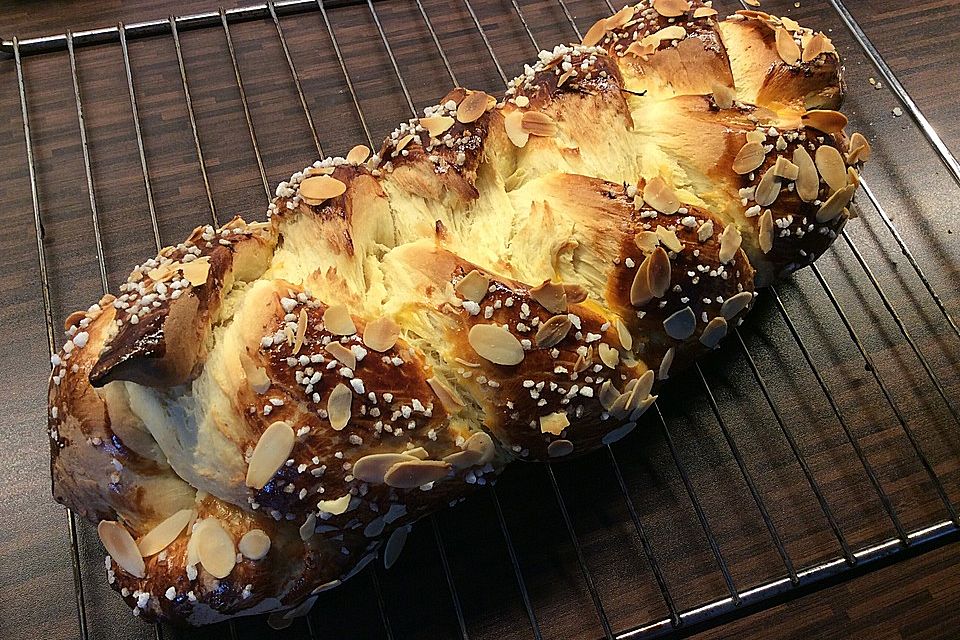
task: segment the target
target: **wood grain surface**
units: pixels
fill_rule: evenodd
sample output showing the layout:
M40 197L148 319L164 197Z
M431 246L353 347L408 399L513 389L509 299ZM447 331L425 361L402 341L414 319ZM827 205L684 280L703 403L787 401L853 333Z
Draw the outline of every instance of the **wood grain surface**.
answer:
M97 212L91 209L68 55L63 51L24 58L25 87L31 126L53 324L99 297L104 281L112 289L160 243L176 243L196 225L233 216L262 217L267 201L221 28L182 32L182 49L210 191L208 198L190 127L173 40L169 34L131 42L129 51L156 218L154 226L144 186L120 48L115 44L78 49L76 58ZM535 635L516 575L522 575L536 626L544 638L599 638L604 632L550 482L541 466L522 465L507 472L497 487L505 526L489 494L417 526L393 571L366 572L323 598L309 619L279 635L257 620L195 633L164 628L164 638L422 638L461 637L460 619L469 638L529 638ZM0 53L0 269L0 523L0 639L77 638L79 631L66 514L49 496L48 449L44 425L47 335L15 65ZM842 424L828 403L770 295L765 295L741 333L846 543L854 550L891 539L894 528L842 428L851 430L905 528L912 531L949 517L905 432L816 277L808 269L778 287L779 295L837 402ZM627 492L676 608L682 612L729 595L673 454L686 473L736 590L742 591L787 574L699 378L690 373L677 379L660 400L672 440L651 414L635 434L613 448ZM953 316L960 316L960 191L907 116L893 117L896 97L868 82L878 77L824 0L766 1L763 8L830 32L845 58L850 122L873 141L875 154L864 175ZM702 638L946 638L960 635L960 545L952 543L701 632ZM324 153L340 155L369 134L379 140L410 112L366 3L328 11L363 117L358 115L320 12L280 18ZM839 557L840 545L737 344L731 339L703 367L722 419L797 571ZM557 481L586 567L612 629L618 633L665 618L668 612L607 452L556 466ZM960 430L850 249L842 240L818 265L949 498L960 504ZM960 110L955 95L960 6L946 0L849 2L851 10L953 151L960 152ZM271 20L230 25L267 181L272 186L318 154ZM860 218L848 226L851 238L951 399L958 398L960 345L869 201L860 197ZM0 0L0 36L33 36L217 8L207 0L42 3ZM374 5L412 101L419 110L443 95L452 83L415 2L383 0ZM494 92L503 82L463 0L422 0L459 83ZM151 638L157 632L135 620L105 584L101 550L92 527L82 522L78 531L85 611L91 638ZM536 54L509 0L471 0L498 63L511 76ZM575 38L556 0L520 0L522 12L541 48ZM603 0L566 1L581 30L607 12ZM441 540L449 562L449 577L437 551ZM516 552L516 568L509 557L506 533Z

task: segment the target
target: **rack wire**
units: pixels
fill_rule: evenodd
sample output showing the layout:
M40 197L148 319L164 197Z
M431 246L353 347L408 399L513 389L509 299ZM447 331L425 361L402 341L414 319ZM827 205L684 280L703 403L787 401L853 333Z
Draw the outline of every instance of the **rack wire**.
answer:
M954 504L910 417L875 361L873 348L828 280L837 277L816 264L811 269L818 294L826 297L889 410L949 519L929 519L920 526L905 525L828 377L807 343L813 338L791 314L779 286L768 289L769 322L780 319L840 428L895 534L872 544L852 544L790 418L749 345L749 332L733 331L726 350L740 353L789 451L838 549L828 560L797 565L757 480L753 448L744 448L731 426L732 405L724 402L698 363L691 378L749 495L780 564L775 576L748 587L739 586L702 494L675 434L684 427L656 405L646 424L660 433L698 527L682 534L702 537L721 577L725 594L687 607L680 605L662 564L672 558L651 539L660 522L650 521L638 504L635 480L623 466L624 444L610 445L594 458L602 459L616 481L602 489L616 495L628 515L625 521L635 534L667 615L620 627L611 615L573 511L583 508L564 492L563 465L547 464L527 475L544 474L573 556L572 569L582 580L602 638L652 637L715 623L719 619L787 596L886 557L922 549L957 537L960 526ZM157 249L163 245L137 96L139 89L130 59L129 40L172 39L196 160L212 224L220 223L180 37L182 30L221 30L246 126L240 135L248 137L266 200L270 199L270 182L231 26L258 21L269 27L281 51L313 144L321 157L325 153L294 53L286 37L282 18L300 13L319 13L356 117L371 148L375 138L329 12L346 8L365 8L407 108L416 116L416 102L380 12L387 2L358 1L284 0L246 7L46 37L1 42L0 50L10 53L15 66L36 238L41 297L49 350L55 351L54 309L50 289L39 182L30 123L31 104L25 79L24 56L66 51L74 95L78 135L101 290L107 292L108 280L99 207L77 62L77 47L119 45L153 239ZM584 24L577 20L571 0L544 0L536 3L500 2L478 13L473 0L460 0L491 64L504 84L509 79L482 15L493 16L498 24L516 20L529 42L531 55L541 48L528 12L560 11L567 39L580 38ZM826 0L852 38L890 87L954 180L960 185L960 165L841 0ZM844 231L842 238L920 368L956 427L960 427L960 417L944 381L897 310L896 301L849 234ZM485 492L529 629L516 637L544 637L537 606L539 600L527 578L529 569L515 540L516 528L498 490L490 486ZM473 620L463 598L441 517L433 516L428 525L454 620L452 635L469 639ZM960 331L946 303L868 182L863 180L864 193L956 339ZM77 518L67 511L80 637L87 639L91 632L83 580L90 574L81 557ZM435 49L421 54L436 55L453 85L461 84L442 41L451 34L437 28L436 12L428 11L423 0L415 0L420 22L406 28L426 30ZM366 569L384 637L399 637L378 570ZM318 638L315 627L324 621L306 618L306 637ZM609 0L597 0L589 11L614 10ZM237 624L228 625L228 634L238 638ZM159 639L165 631L157 625L155 635Z

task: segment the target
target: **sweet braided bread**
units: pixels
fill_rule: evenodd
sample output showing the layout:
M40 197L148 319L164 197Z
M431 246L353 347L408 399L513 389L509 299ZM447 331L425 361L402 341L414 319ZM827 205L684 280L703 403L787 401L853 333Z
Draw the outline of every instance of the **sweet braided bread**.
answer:
M658 0L627 7L590 28L583 43L543 52L498 98L457 87L423 116L401 125L372 157L364 146L313 164L279 185L266 222L196 228L189 239L137 267L117 293L66 319L67 342L54 358L48 411L55 498L96 524L105 549L108 580L140 617L198 624L267 611L282 625L379 555L389 568L414 521L492 481L508 462L581 455L625 436L656 399L657 385L718 343L750 308L757 289L817 259L843 227L869 146L861 135L845 136L840 61L829 39L784 18L744 11L721 21L708 3Z

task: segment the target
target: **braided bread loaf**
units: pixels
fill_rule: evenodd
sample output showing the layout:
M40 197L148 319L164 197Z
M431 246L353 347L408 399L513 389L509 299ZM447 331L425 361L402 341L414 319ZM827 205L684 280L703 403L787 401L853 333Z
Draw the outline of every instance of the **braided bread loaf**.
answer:
M391 565L412 522L492 481L507 462L579 455L625 436L656 399L655 386L721 340L750 308L757 289L816 259L844 225L868 145L862 136L845 137L840 63L828 37L766 14L745 11L718 22L715 10L700 1L656 0L627 7L590 28L583 44L547 51L510 84L502 100L460 88L394 132L372 158L365 147L314 164L280 184L266 223L231 222L220 229L204 227L135 269L118 293L66 319L67 342L54 359L48 400L55 498L100 526L109 581L139 616L197 624L267 611L288 620L381 553Z

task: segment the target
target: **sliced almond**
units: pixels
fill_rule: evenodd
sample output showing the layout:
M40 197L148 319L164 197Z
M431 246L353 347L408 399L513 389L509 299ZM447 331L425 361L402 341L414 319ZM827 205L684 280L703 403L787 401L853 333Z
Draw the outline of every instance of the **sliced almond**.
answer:
M645 42L635 41L628 46L624 52L625 55L631 55L645 59L656 51L657 43L649 41Z
M384 476L391 467L401 462L417 460L417 457L401 453L380 453L363 456L355 462L351 472L356 478L364 482L380 484L384 482Z
M422 447L417 447L404 451L404 454L408 455L421 460L428 459L431 455Z
M457 293L463 298L478 303L480 303L486 295L491 282L490 278L482 274L476 270L472 270L457 283L454 288Z
M821 176L830 188L831 192L839 190L847 185L847 176L846 165L842 156L836 148L828 145L822 145L816 150L815 157L815 164Z
M389 536L384 546L383 559L385 569L390 569L398 559L407 539L411 526L406 525L396 528Z
M728 328L726 319L722 317L715 317L707 324L700 337L699 340L703 345L711 349L715 348L719 343L722 338L726 336Z
M742 291L724 300L721 306L721 315L728 320L732 319L749 305L752 301L754 296L750 291Z
M345 159L352 164L361 164L366 161L370 154L370 149L366 146L361 144L353 147L348 153Z
M299 535L302 541L307 541L315 535L316 531L316 523L317 519L315 513L309 513L304 522L299 529Z
M195 528L194 534L197 538L196 547L199 560L206 571L218 579L223 579L231 573L236 563L236 550L233 539L216 518L209 518L203 521L204 526Z
M793 156L793 162L798 166L798 175L796 181L796 190L799 197L805 202L812 202L817 199L819 192L819 176L814 161L804 147L800 146L795 149Z
M239 357L240 363L246 379L251 388L256 394L260 395L266 392L271 385L271 381L266 372L265 368L258 366L245 351L241 351Z
M541 433L548 433L554 435L559 435L571 424L565 412L555 412L539 418L540 429Z
M795 65L799 62L801 55L801 51L791 34L785 29L779 26L776 30L775 40L777 52L783 62L789 65Z
M675 193L660 176L656 176L645 184L643 191L643 200L651 207L662 213L668 214L672 214L676 213L681 204Z
M260 437L255 447L250 459L246 476L246 486L261 490L283 465L289 457L295 443L295 434L291 426L286 421L276 421L269 426Z
M631 5L627 5L605 20L609 29L617 29L624 26L633 19L636 11L635 7Z
M444 457L443 461L448 463L457 469L464 469L472 466L483 465L492 460L495 450L495 446L491 437L486 432L476 432L463 444L464 450Z
M572 453L575 447L571 441L564 439L556 440L550 443L547 448L547 455L552 458L566 456Z
M322 321L326 330L335 335L344 336L354 335L356 332L356 327L352 318L347 308L342 305L334 305L327 308L322 317Z
M664 380L668 379L670 369L674 359L676 350L675 347L670 347L665 353L659 366L657 376L660 380Z
M381 316L366 325L362 337L362 341L366 346L374 351L382 353L394 347L400 335L400 326L389 317L385 316Z
M546 137L554 137L558 132L558 126L552 117L545 113L537 111L527 111L523 113L521 122L523 131L535 136Z
M856 185L848 185L833 193L821 206L817 212L816 217L817 222L822 224L830 222L838 217L851 200L856 190Z
M184 277L190 281L191 286L199 286L205 284L208 278L210 267L210 257L204 256L188 263L184 263L179 267Z
M468 94L459 104L457 108L457 121L464 124L473 123L478 119L486 112L488 95L481 91L476 91Z
M801 117L801 120L804 125L815 129L825 133L839 133L846 127L848 120L846 116L838 111L828 110L813 110L805 112Z
M600 441L604 445L609 445L617 442L625 437L635 429L637 425L637 421L628 421L622 425L604 434Z
M855 164L869 160L872 151L869 143L865 137L859 132L854 132L850 139L849 146L849 150L846 157L847 164Z
M333 174L336 168L332 166L318 167L313 167L311 166L304 172L306 176L329 175Z
M438 138L452 127L455 121L453 117L447 116L432 116L419 119L419 124L427 130L431 138Z
M396 463L384 474L384 482L389 486L401 489L410 489L422 486L446 478L451 468L450 464L442 461L430 460L413 460Z
M565 72L560 75L557 82L557 88L562 87L565 82L574 74L574 70L570 70Z
M649 271L650 261L648 255L638 268L635 274L631 285L630 294L630 301L633 306L641 306L646 304L653 299L653 294L650 288Z
M656 232L650 231L641 231L635 235L634 240L637 247L645 253L649 253L656 249L660 242L660 239Z
M547 280L538 286L530 290L531 299L532 298L550 312L555 314L566 313L567 309L567 305L566 290L562 284Z
M669 250L675 252L680 252L684 247L674 231L664 226L658 226L655 231L662 244Z
M585 301L588 296L588 292L583 286L576 284L564 284L563 287L568 303L576 304Z
M554 315L545 322L541 323L535 338L537 346L543 349L550 348L561 342L568 334L572 326L571 321L567 315Z
M774 227L772 215L771 211L767 208L761 216L759 221L758 240L758 244L764 254L768 253L772 248L774 239L774 235L773 231Z
M616 318L614 323L622 349L628 352L632 350L633 340L632 335L627 327L620 318Z
M351 499L351 495L349 492L338 498L318 501L317 506L319 511L333 515L340 515L346 512L350 505Z
M653 7L661 16L668 17L677 17L686 13L690 7L686 0L653 0Z
M823 53L830 52L835 49L829 39L821 33L817 33L805 43L801 58L802 62L807 63L812 61Z
M724 84L718 84L713 87L712 95L713 94L714 101L720 109L728 109L732 108L736 97L736 93L733 87L728 86Z
M735 256L742 243L742 236L734 224L728 224L724 229L720 237L720 248L718 254L718 259L721 264L728 264Z
M619 352L605 343L600 343L598 347L598 353L601 361L608 367L612 369L616 368L619 362Z
M292 352L293 355L298 354L304 342L308 319L306 307L302 307L299 314L298 321L297 330L293 347Z
M860 184L860 176L854 167L848 167L847 174L849 183L855 187L859 188Z
M766 132L761 129L755 129L750 131L745 134L745 138L747 142L756 142L762 144L766 141Z
M397 141L394 153L399 154L406 148L408 144L414 140L415 136L412 134L408 134Z
M663 321L663 325L666 332L669 337L679 340L685 340L694 334L696 327L696 316L691 308L687 306L671 315Z
M669 288L671 280L671 265L669 257L666 251L662 247L658 247L645 259L650 261L647 271L649 290L654 297L661 298L664 296Z
M120 568L138 578L145 578L145 565L138 546L129 532L123 525L118 522L103 520L97 526L98 535L107 552Z
M346 185L339 180L327 175L307 177L300 183L299 190L299 194L302 200L310 205L319 205L329 199L341 196L346 190Z
M453 389L442 379L436 377L432 377L426 380L426 381L436 395L447 412L452 414L456 413L466 405L457 392Z
M746 143L737 154L733 162L733 170L737 173L742 175L747 174L755 170L761 166L765 159L765 152L762 143L750 141Z
M271 547L271 539L265 532L259 529L252 529L243 535L238 544L238 550L245 558L256 561L265 558Z
M325 350L343 365L351 370L355 370L357 366L356 354L349 348L339 342L334 341L325 346Z
M137 545L143 557L148 557L158 553L170 545L196 516L196 511L192 509L184 509L175 513L160 523L138 541Z
M681 25L671 25L651 34L645 37L644 40L649 38L657 43L657 47L661 43L665 41L681 40L685 38L687 34L686 30Z
M333 429L339 431L346 427L350 420L352 415L352 405L353 395L349 387L342 383L338 383L329 396L327 406L328 418Z
M707 7L699 7L694 10L693 17L696 18L708 17L713 16L718 14L718 11L711 7Z
M607 379L601 386L598 395L601 405L605 410L610 411L621 394L613 384Z
M522 148L527 144L530 134L523 127L523 111L515 110L508 113L504 119L504 125L507 136L512 143L517 147Z
M774 174L787 180L793 181L797 179L799 172L798 166L791 162L786 158L782 156L778 156L773 169Z
M603 38L609 30L607 25L608 21L605 17L597 21L591 26L583 37L581 44L586 47L596 46Z
M756 188L755 197L756 204L763 206L768 206L772 204L780 194L781 184L776 175L773 166L765 171L761 179Z
M524 352L522 346L515 336L505 329L497 325L491 324L477 324L472 327L468 335L468 341L478 355L495 364L509 366L518 364L524 359Z

